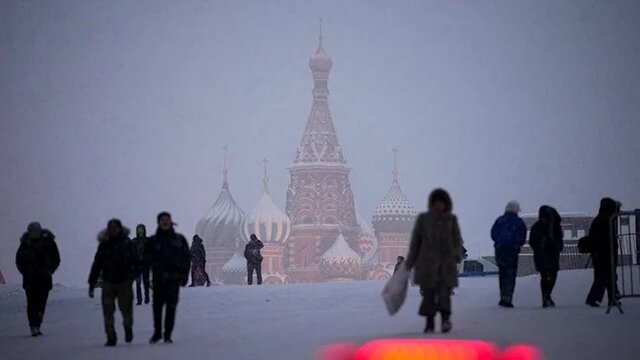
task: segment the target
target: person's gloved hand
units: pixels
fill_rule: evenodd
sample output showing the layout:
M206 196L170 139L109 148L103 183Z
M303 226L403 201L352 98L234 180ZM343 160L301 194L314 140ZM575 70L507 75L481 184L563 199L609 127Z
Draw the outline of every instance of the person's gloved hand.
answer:
M90 298L94 298L94 288L91 288L90 286L88 293L88 294Z

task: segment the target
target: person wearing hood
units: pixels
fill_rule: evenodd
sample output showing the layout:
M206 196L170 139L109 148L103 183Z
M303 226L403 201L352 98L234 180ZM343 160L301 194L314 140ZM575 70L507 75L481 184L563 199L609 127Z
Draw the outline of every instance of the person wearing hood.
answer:
M263 259L260 250L264 247L263 243L259 240L255 234L251 234L249 243L247 243L245 247L244 256L247 261L247 269L248 285L252 285L253 281L253 274L255 270L257 277L257 284L260 285L262 284L262 270L261 266Z
M441 315L441 329L443 333L448 333L453 328L450 319L452 310L451 303L451 292L458 284L458 276L457 265L462 261L462 249L463 241L461 236L457 218L452 212L452 202L448 193L442 189L436 189L430 194L428 211L419 215L416 220L413 231L408 255L405 261L406 269L414 269L414 283L419 285L423 296L423 300L418 313L426 318L425 334L435 331L435 316L438 311Z
M206 263L206 251L201 238L197 235L194 235L192 241L191 250L191 276L192 282L190 287L201 286L205 285L205 283L208 288L211 284L210 279L205 269Z
M136 228L136 237L132 241L134 247L137 253L138 258L141 264L140 264L143 271L139 272L135 279L136 285L136 293L137 305L142 305L142 285L144 288L144 303L147 304L150 302L149 293L149 288L150 284L149 279L149 272L146 263L145 249L148 239L146 235L146 226L140 223Z
M557 211L552 207L545 205L539 208L539 219L531 228L529 243L534 253L534 262L536 269L540 274L541 280L541 290L543 307L554 307L555 303L552 298L551 295L556 282L559 269L560 254L563 249L563 233L561 225L561 218Z
M158 227L155 235L148 241L145 252L152 271L153 297L153 311L154 333L149 342L153 345L163 338L165 343L172 343L172 333L174 328L176 311L179 297L179 287L187 285L190 267L191 255L187 241L183 235L175 232L171 215L167 212L161 212L157 217ZM164 334L162 322L164 309L165 312Z
M586 304L593 307L598 307L602 301L604 296L605 290L607 291L609 304L613 304L617 302L616 297L617 287L612 278L611 270L612 264L611 260L613 247L613 254L617 254L618 250L617 238L617 226L611 226L615 216L619 211L620 205L614 199L608 198L603 198L600 203L600 208L598 214L591 224L588 236L593 248L592 256L594 273L594 278L592 286L586 300ZM614 256L614 266L617 262L617 256Z
M107 229L101 231L98 235L99 246L95 255L88 281L89 285L89 296L93 298L98 277L102 277L102 288L101 299L104 321L104 326L107 339L105 346L112 347L117 345L117 337L114 324L114 317L116 302L122 315L125 334L125 342L130 343L133 339L133 292L132 288L133 280L137 275L139 268L139 261L136 250L128 237L129 229L123 226L120 220L114 218L108 222Z
M519 217L520 207L518 201L510 201L506 206L505 213L496 220L491 229L491 237L494 242L495 256L496 262L499 269L499 276L500 298L499 305L508 308L513 308L513 297L518 269L518 259L521 248L526 243L527 227L523 220Z
M22 235L19 248L16 254L16 264L18 271L23 275L23 288L25 291L27 299L27 311L29 324L32 336L36 337L42 335L41 327L49 293L52 288L52 276L57 269L60 263L60 258L54 235L51 231L42 228L39 223L34 222L28 225L27 232Z

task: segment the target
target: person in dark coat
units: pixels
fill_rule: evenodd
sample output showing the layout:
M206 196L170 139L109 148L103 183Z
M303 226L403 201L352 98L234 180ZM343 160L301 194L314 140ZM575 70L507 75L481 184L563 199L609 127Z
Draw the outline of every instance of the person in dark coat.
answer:
M123 226L120 220L113 219L108 222L107 229L101 231L98 235L99 246L95 255L88 281L89 285L89 297L94 298L94 290L99 277L102 277L102 288L101 299L104 321L104 326L107 339L105 346L112 347L117 345L114 316L116 303L122 315L125 334L125 342L130 343L133 339L133 296L132 283L139 270L139 261L136 249L128 237L129 229Z
M36 337L42 335L41 327L49 293L52 288L52 276L57 269L60 263L60 258L54 235L50 230L43 229L39 223L35 222L28 225L27 232L23 234L20 240L20 245L16 255L16 264L18 271L23 275L23 288L25 291L27 299L27 311L29 324L32 336Z
M154 333L150 340L152 345L164 337L164 343L172 343L172 334L175 323L175 317L179 296L179 287L187 285L190 267L191 255L187 241L183 235L175 232L171 216L168 212L162 212L157 216L158 228L155 235L148 241L145 253L152 272L154 329ZM163 309L165 309L164 335L162 325Z
M144 267L146 262L145 249L148 239L146 235L146 228L144 224L139 224L136 228L136 237L132 241L134 247L137 253L137 257L140 262L141 267ZM150 302L149 291L150 284L148 271L140 271L135 279L136 285L136 293L137 305L142 305L143 287L144 289L144 303L147 304Z
M518 269L518 259L521 248L526 243L527 228L525 222L519 217L520 207L518 201L511 201L506 206L505 213L496 220L491 230L491 236L494 243L495 257L499 272L500 300L499 305L503 307L513 308L513 297Z
M206 282L206 286L210 286L211 282L209 277L205 269L206 263L206 251L201 238L197 235L194 235L190 251L191 251L191 276L192 282L190 287L203 286Z
M397 263L395 265L393 274L395 274L400 267L403 263L405 260L406 259L402 256L398 256L397 259Z
M263 258L260 252L264 245L257 237L255 234L251 234L249 243L245 247L244 256L247 261L247 267L248 285L252 285L253 281L253 274L255 269L257 277L257 284L260 285L262 284L262 278L261 265Z
M598 307L602 301L604 296L605 290L607 291L609 303L613 304L617 303L616 294L616 285L612 278L611 268L612 248L613 246L613 254L618 254L618 246L617 241L613 241L617 236L617 226L611 226L612 221L619 210L619 204L614 200L610 198L603 198L600 204L600 208L598 214L591 224L588 236L593 248L592 256L594 273L594 280L590 291L587 297L586 304L593 307ZM617 256L614 256L614 265L617 265Z
M559 269L560 254L563 249L563 233L561 225L561 219L557 211L549 206L545 205L539 208L539 220L532 226L531 230L529 243L534 253L534 261L536 269L540 274L541 278L541 290L543 303L543 307L554 307L555 303L552 299L551 295L556 282Z
M414 282L420 286L423 299L419 312L420 316L425 316L427 320L424 332L429 333L435 331L435 314L440 311L442 319L441 329L444 334L452 330L452 324L450 318L452 310L451 303L451 292L458 284L458 276L457 265L462 261L462 247L463 241L461 236L457 218L452 212L452 202L448 193L442 189L436 189L430 195L428 212L420 214L416 220L412 235L409 251L405 264L408 270L414 269Z

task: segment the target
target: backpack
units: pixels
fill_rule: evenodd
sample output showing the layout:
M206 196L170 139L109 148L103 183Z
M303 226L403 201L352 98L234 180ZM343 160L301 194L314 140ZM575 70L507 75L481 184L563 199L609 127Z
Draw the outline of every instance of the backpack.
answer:
M578 249L580 253L585 254L589 254L593 252L593 242L589 236L584 236L578 240Z

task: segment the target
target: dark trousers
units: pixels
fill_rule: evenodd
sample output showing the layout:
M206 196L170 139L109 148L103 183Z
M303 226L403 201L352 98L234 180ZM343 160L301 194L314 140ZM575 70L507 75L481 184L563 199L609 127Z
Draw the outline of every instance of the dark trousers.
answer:
M25 289L27 300L27 309L28 319L30 327L40 327L42 323L44 314L45 313L47 301L50 289L43 287L30 287L27 289Z
M148 302L149 296L149 289L150 285L149 278L149 273L147 272L143 272L143 273L137 276L135 280L136 282L136 294L137 302L138 304L142 303L142 286L144 286L144 296L145 302Z
M131 329L133 326L133 296L132 281L129 280L119 284L114 284L106 282L102 283L102 294L101 299L103 312L105 332L109 339L116 338L114 314L116 309L116 303L122 315L125 329Z
M164 336L165 339L170 339L175 323L175 318L179 295L179 290L180 286L177 282L165 281L154 281L153 288L153 303L154 325L154 331L155 335L160 336L162 333L162 323L163 309L165 309Z
M434 288L427 288L421 287L421 292L423 295L423 299L420 308L419 313L421 316L434 317L438 311L444 319L449 319L452 310L451 303L451 288L441 286Z
M247 265L248 285L252 285L253 281L253 276L254 270L255 270L257 277L257 284L260 285L262 284L262 280L261 263L256 263L248 262Z
M609 255L594 255L593 258L594 280L590 291L587 297L587 302L601 302L604 297L605 289L607 292L609 302L613 302L617 291L617 285L612 281L611 272L611 260L607 256Z
M540 272L541 280L541 291L543 300L551 299L551 295L557 281L557 277L558 271L545 269Z
M518 249L504 248L497 248L495 251L496 262L499 269L499 275L500 297L502 301L512 302L513 296L515 289L516 280L518 268L518 261L519 251Z

